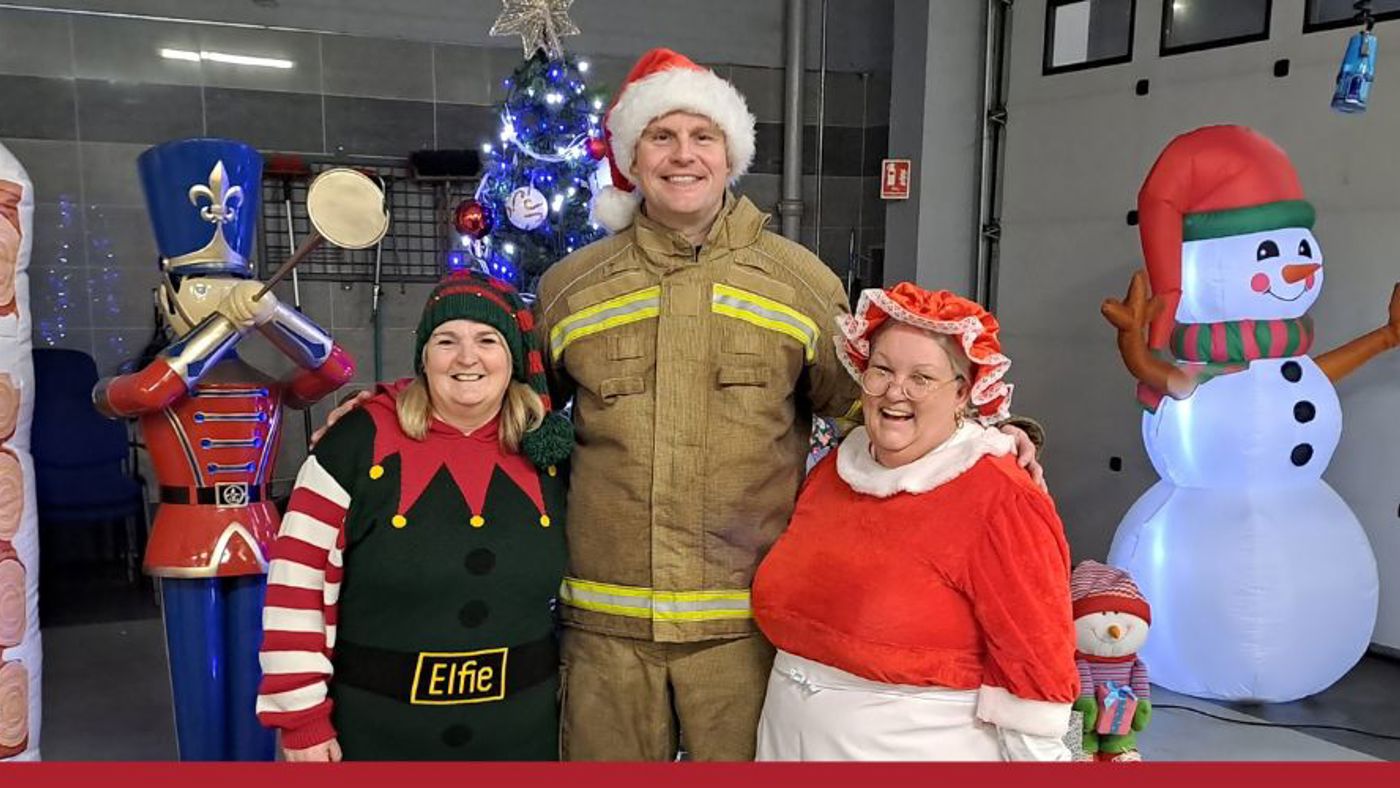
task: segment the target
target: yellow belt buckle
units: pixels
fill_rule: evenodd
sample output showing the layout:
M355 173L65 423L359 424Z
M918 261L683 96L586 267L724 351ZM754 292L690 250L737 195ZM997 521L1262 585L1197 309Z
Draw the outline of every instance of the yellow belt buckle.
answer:
M457 705L498 701L504 699L506 692L506 672L509 648L495 648L468 652L419 652L410 698L411 705Z

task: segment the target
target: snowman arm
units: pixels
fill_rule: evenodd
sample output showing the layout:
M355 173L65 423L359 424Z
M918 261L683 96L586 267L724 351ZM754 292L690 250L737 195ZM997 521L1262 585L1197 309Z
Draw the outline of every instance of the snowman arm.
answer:
M1177 366L1151 352L1141 335L1131 331L1120 331L1118 335L1118 347L1125 366L1131 375L1146 386L1179 400L1188 398L1193 394L1199 382L1196 378Z
M1316 358L1317 365L1334 384L1359 368L1380 353L1393 349L1400 343L1394 327L1389 325L1370 332Z

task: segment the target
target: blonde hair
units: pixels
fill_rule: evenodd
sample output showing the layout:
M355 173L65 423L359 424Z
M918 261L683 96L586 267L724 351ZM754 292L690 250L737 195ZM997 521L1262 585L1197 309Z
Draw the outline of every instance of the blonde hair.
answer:
M518 454L525 434L538 428L547 414L541 398L530 386L513 379L508 384L499 413L499 442L504 451ZM421 372L396 398L396 413L401 430L412 439L420 441L425 440L433 413L431 397L425 374Z

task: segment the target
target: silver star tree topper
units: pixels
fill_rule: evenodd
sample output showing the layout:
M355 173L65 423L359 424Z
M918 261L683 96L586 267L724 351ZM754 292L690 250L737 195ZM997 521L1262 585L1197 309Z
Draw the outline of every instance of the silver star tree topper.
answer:
M580 30L568 17L568 10L575 0L503 0L503 9L490 31L491 36L520 35L525 57L529 58L536 50L543 50L550 59L558 59L564 55L560 37L579 34Z

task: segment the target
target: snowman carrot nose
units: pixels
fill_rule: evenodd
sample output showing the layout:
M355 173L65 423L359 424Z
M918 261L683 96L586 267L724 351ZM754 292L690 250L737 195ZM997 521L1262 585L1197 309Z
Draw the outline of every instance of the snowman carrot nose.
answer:
M1116 624L1112 624L1107 628L1107 632L1110 637L1115 640L1121 637L1122 631L1120 627Z
M1322 266L1320 264L1312 263L1310 264L1297 264L1284 266L1282 270L1282 277L1286 283L1292 284L1304 280L1310 276Z

